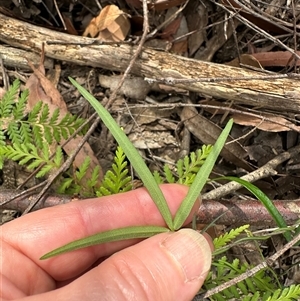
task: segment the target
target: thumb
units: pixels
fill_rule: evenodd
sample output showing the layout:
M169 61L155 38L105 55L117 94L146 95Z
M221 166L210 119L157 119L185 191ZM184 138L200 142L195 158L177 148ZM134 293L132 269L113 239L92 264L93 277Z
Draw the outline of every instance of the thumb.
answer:
M103 262L97 267L87 273L62 289L68 290L65 300L134 300L153 300L157 301L192 300L202 285L210 268L211 262L211 250L210 245L204 236L191 229L182 229L177 232L162 233L145 240L133 246L127 248L115 254Z

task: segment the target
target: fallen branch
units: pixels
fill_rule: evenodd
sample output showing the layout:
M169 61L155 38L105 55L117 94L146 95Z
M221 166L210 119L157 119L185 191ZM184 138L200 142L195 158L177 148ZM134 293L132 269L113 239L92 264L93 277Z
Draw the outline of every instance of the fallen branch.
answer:
M142 77L155 78L166 78L187 80L201 78L237 78L246 77L247 80L236 80L212 82L176 82L175 86L200 93L204 95L220 98L234 100L238 103L280 111L284 108L284 112L300 112L300 87L297 79L287 78L278 78L258 80L257 76L263 76L260 73L239 68L191 59L148 48L144 48L142 53L132 66L132 73ZM85 65L124 72L128 66L136 47L128 45L105 45L94 39L65 34L29 24L0 14L0 41L19 48L40 53L43 41L46 43L46 56L60 60L81 65Z
M204 224L208 224L219 218L216 223L226 225L237 226L247 224L263 227L268 226L276 226L270 215L263 205L258 200L235 200L222 200L218 201L214 200L203 200L198 213L197 222ZM5 209L16 210L23 213L37 196L35 195L28 197L20 197L8 203L5 203L18 194L15 190L1 190L0 195L0 205L1 209ZM275 200L274 204L284 217L288 225L294 224L300 217L300 200L287 201L285 200ZM33 209L33 211L48 207L51 207L68 203L72 201L84 201L64 195L50 195L44 197Z

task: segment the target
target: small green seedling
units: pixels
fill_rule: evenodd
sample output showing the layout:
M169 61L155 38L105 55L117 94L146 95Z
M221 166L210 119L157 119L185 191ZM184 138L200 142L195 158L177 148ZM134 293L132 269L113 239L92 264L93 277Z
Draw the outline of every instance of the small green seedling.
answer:
M194 181L190 187L187 195L182 202L173 220L168 204L162 192L155 180L151 172L146 165L143 159L128 138L105 108L87 91L71 78L69 78L71 82L79 91L82 95L93 107L125 153L128 159L139 176L149 193L166 223L167 227L149 226L140 226L115 229L103 232L71 242L63 246L49 252L42 256L41 259L46 259L63 253L98 244L121 240L136 238L146 238L162 232L173 231L180 229L190 213L193 206L208 178L232 128L233 120L229 121L216 142L200 170L195 177Z

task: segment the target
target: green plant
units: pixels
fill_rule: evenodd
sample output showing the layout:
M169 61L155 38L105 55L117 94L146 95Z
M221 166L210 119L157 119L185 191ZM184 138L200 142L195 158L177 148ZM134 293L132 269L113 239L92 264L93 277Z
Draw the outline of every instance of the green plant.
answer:
M220 179L225 179L229 180L234 181L240 184L254 195L259 200L260 200L265 207L273 218L277 224L279 228L287 228L287 225L283 217L278 210L274 205L270 199L257 187L251 183L248 182L240 178L227 176L228 177L223 177ZM283 233L288 242L292 239L291 232L287 231Z
M94 108L101 118L103 122L108 128L124 152L144 184L166 223L168 227L158 227L154 226L142 227L131 227L111 230L103 233L99 233L73 242L49 252L40 258L45 259L80 248L111 241L118 239L128 239L133 237L133 233L135 238L148 237L161 232L178 230L183 224L190 212L195 202L207 180L211 171L226 140L232 126L233 122L230 120L207 157L201 168L201 172L197 173L187 195L183 201L173 220L167 203L159 187L150 171L142 158L127 137L104 107L89 93L75 81L70 78L71 82L90 103Z
M117 147L116 154L114 158L114 162L111 169L107 171L101 184L101 185L96 192L96 195L99 196L109 195L128 191L132 189L131 178L128 174L127 163L125 155L121 147Z
M12 160L17 162L21 165L25 165L28 170L31 171L41 166L41 168L35 177L43 177L51 171L60 167L63 162L64 155L60 146L56 146L56 143L60 143L62 139L67 139L83 124L84 120L68 113L61 119L59 109L54 110L50 115L49 106L41 101L39 101L28 114L26 107L28 96L28 90L26 90L19 95L20 82L17 79L3 97L0 103L0 169L2 169L4 160ZM51 151L50 150L54 145L55 149ZM50 156L52 152L55 156Z
M80 248L106 242L134 238L145 238L159 233L179 230L206 182L219 153L223 146L232 125L232 121L229 122L214 146L206 146L177 162L174 170L165 165L163 175L156 172L152 175L142 159L125 135L105 109L87 92L75 82L71 80L86 99L92 104L119 144L112 169L107 172L100 187L96 187L99 169L95 168L90 179L87 180L87 186L92 190L92 195L96 194L100 196L127 191L131 189L131 185L125 154L140 176L169 227L146 226L142 227L130 227L108 231L75 241L45 254L41 260ZM54 168L58 168L64 159L62 149L58 147L54 158L50 159L48 147L53 141L60 141L62 136L65 140L83 121L72 116L59 123L59 110L49 115L49 108L41 103L37 104L25 119L25 107L28 95L27 91L23 92L17 101L19 83L15 82L0 104L0 155L5 159L11 159L32 169L44 164L38 176L42 176ZM264 300L268 301L281 300L293 300L298 298L300 294L300 286L292 286L288 288L283 288L272 278L264 270L254 276L211 297L211 300L227 300L231 298L238 298L242 300ZM248 228L247 224L224 234L214 240L215 247L213 268L205 283L204 289L212 288L227 280L238 276L250 267L235 260L229 262L226 257L217 258L217 254L223 252L229 248L231 243L239 243L235 239ZM166 202L157 184L162 182L179 183L191 186L187 196L183 201L173 221ZM60 192L78 193L81 187L80 183L84 177L89 164L89 157L79 168L64 175L61 179ZM267 202L268 209L281 228L285 228L284 221L279 213L273 210L274 205ZM241 184L251 191L261 200L266 200L264 194L240 180ZM227 177L232 181L236 178Z
M271 268L268 267L258 271L255 275L247 277L246 279L235 284L211 296L209 300L216 301L234 300L251 301L259 300L270 301L280 300L289 301L299 300L300 295L300 285L292 285L289 287L282 286L276 274ZM228 232L214 239L213 243L215 248L213 255L212 269L206 279L204 284L199 293L201 293L214 288L226 282L236 278L250 269L254 267L246 262L241 263L239 259L234 259L230 262L226 256L220 257L217 255L229 249L229 244L236 245L245 241L249 238L254 240L259 239L266 239L269 237L255 237L248 229L249 225L244 225ZM243 232L246 233L246 238L238 238Z
M67 252L96 244L119 240L134 238L145 238L160 233L170 231L175 231L179 229L190 212L196 198L200 193L226 140L232 125L232 119L228 123L214 146L206 148L196 154L192 154L190 158L186 158L177 164L177 173L185 183L191 184L190 188L186 197L182 202L180 207L173 220L169 209L162 193L156 182L160 183L164 178L156 173L152 175L139 154L108 112L102 107L100 103L74 80L70 79L80 92L90 103L95 109L119 144L140 177L165 221L168 227L147 226L139 227L129 227L102 232L82 239L77 240L49 252L40 258L45 259ZM287 291L280 288L271 296L270 290L275 288L272 282L265 272L261 271L255 276L233 286L221 293L215 294L210 300L226 300L227 296L234 297L238 296L247 300L257 300L262 296L264 300L276 298L276 296L288 296L288 298L281 300L293 300L293 296L300 296L300 286L292 287ZM215 259L213 265L215 270L209 276L206 282L207 288L215 286L229 278L239 275L248 269L248 265L242 264L236 259L230 264L224 256L222 259ZM248 227L245 226L234 230L214 241L219 250L234 239L243 231ZM175 177L169 168L165 167L164 172L165 179L170 182L175 182ZM122 174L122 169L114 168L115 173ZM256 290L261 287L261 292ZM111 180L117 177L110 177ZM203 163L202 159L206 158Z
M200 149L195 152L190 152L189 156L185 156L183 159L179 159L176 164L176 169L173 173L168 164L164 165L164 174L162 175L157 171L154 172L153 175L155 179L158 184L167 182L170 183L178 183L183 184L189 186L193 183L196 176L202 166L207 158L212 149L212 145L203 145L201 149Z

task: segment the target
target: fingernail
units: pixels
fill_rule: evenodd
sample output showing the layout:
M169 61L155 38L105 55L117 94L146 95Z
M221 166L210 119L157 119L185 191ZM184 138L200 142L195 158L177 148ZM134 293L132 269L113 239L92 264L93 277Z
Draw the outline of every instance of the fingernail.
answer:
M207 274L210 269L211 265L211 250L209 244L203 235L191 229L183 229L171 234L162 242L162 246L166 249L173 259L183 272L185 282L189 282L195 280L206 278Z

